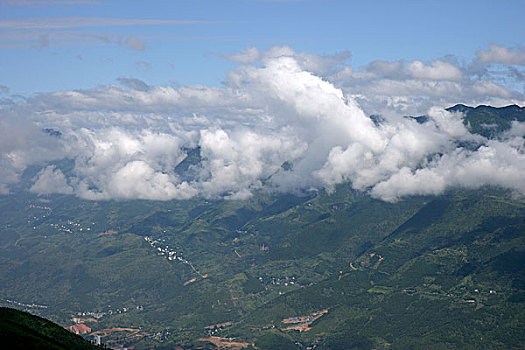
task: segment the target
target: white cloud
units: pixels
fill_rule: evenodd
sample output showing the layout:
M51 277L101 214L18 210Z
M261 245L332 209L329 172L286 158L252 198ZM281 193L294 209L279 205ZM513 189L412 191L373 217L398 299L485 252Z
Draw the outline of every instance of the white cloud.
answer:
M0 192L5 193L9 192L9 185L19 181L21 173L29 166L35 164L41 165L48 161L64 158L67 154L64 150L57 138L43 132L36 122L30 119L25 112L0 108Z
M354 97L367 114L381 114L416 115L425 113L433 106L449 106L459 103L474 105L484 104L496 106L501 106L511 104L523 104L525 100L525 94L510 88L519 84L519 74L513 71L501 71L493 72L483 69L483 74L479 75L479 69L474 69L470 66L454 66L450 63L437 63L426 65L418 61L414 61L407 63L400 61L389 62L381 61L374 61L367 66L356 69L347 66L337 71L329 73L326 78L335 85L343 90L346 95Z
M181 148L182 141L179 137L163 133L154 133L150 131L140 131L136 132L126 131L119 128L111 128L100 130L93 130L81 129L73 134L77 144L76 151L75 182L79 182L78 193L81 197L93 199L99 198L104 199L114 198L127 199L133 198L165 200L175 198L185 198L193 196L195 191L189 187L187 183L179 182L173 171L174 167L184 158Z
M525 194L523 143L524 127L518 122L497 141L470 134L459 115L442 109L456 103L523 104L524 95L496 82L488 73L481 79L461 67L437 59L428 65L418 61L375 61L364 67L355 68L346 64L349 53L324 56L294 52L290 47L276 47L264 52L254 48L229 58L240 64L228 74L222 87L192 86L171 87L149 86L135 79L119 78L122 87L111 85L90 89L41 94L27 98L24 103L0 109L0 192L5 193L29 164L44 168L35 180L30 190L40 193L71 193L87 199L181 199L195 196L246 199L256 190L266 187L281 191L296 191L325 188L347 181L356 189L369 192L375 197L391 201L413 194L437 194L451 186L474 187L496 184ZM200 148L202 161L190 168L191 178L176 172L175 168L185 158L188 148ZM74 168L69 172L48 163L65 158L72 160ZM402 115L428 115L428 121L421 124ZM60 130L60 137L41 132L44 128ZM461 148L466 143L478 145L474 150ZM372 121L368 114L382 114L381 118ZM281 166L286 161L294 166L285 171Z
M298 65L303 69L309 72L319 75L325 75L335 68L341 65L350 58L351 54L349 51L344 51L331 55L322 56L303 52L297 53L291 48L287 46L276 46L265 51L261 51L254 47L249 48L237 54L231 55L224 55L223 57L233 62L245 64L260 62L264 63L281 57L293 57Z
M510 65L525 65L525 50L512 49L502 46L494 45L490 45L490 49L488 51L484 50L479 50L475 53L482 62L493 63L500 63Z
M449 63L437 60L432 62L428 65L426 65L422 62L417 60L410 63L405 67L409 75L416 79L437 80L461 80L462 76L461 71L456 67Z
M135 160L125 164L114 173L112 173L106 184L107 187L102 190L90 190L86 188L86 182L81 183L79 195L88 199L108 199L112 198L123 199L142 199L157 200L186 199L190 198L197 194L195 190L189 187L188 182L183 182L175 184L176 180L171 176L165 173L154 170L146 161Z
M48 166L41 171L40 171L38 175L36 180L30 190L32 192L43 194L57 193L60 194L73 194L73 189L67 182L66 178L62 172L54 166Z
M458 113L451 113L438 107L434 107L429 110L428 115L429 117L435 124L439 129L450 136L451 138L458 139L468 140L469 137L471 137L467 129L464 125L462 119L462 115Z
M457 149L439 158L425 168L413 170L405 167L388 179L379 183L372 188L371 195L389 201L395 201L406 195L419 194L425 195L430 194L439 194L449 187L456 186L475 188L486 185L500 186L513 189L525 195L525 183L523 176L525 169L525 155L523 151L524 144L523 137L504 142L496 141L490 141L484 146L475 151L470 151L462 149Z
M512 96L512 92L511 92L504 87L492 81L481 80L473 83L473 91L481 95L488 95L500 97L505 98L509 98Z
M402 78L404 74L403 69L403 63L400 61L389 62L385 61L378 60L371 62L368 66L368 70L373 73L377 74L380 76L393 79Z

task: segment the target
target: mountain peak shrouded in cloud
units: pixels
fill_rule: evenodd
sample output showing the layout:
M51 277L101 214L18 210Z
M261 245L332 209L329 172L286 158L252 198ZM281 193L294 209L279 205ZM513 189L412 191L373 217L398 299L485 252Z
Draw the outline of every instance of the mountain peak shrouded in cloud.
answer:
M89 89L40 94L26 98L24 104L6 104L1 110L0 147L0 191L7 193L26 168L33 165L40 168L26 189L41 194L72 194L89 199L143 199L158 200L185 199L197 196L212 198L247 199L255 191L266 189L283 192L333 188L338 184L347 182L355 189L387 201L395 201L408 195L437 194L451 187L501 186L525 194L524 120L509 120L494 138L491 133L474 132L462 111L442 109L458 103L477 105L481 103L500 105L523 104L525 94L505 87L487 77L470 76L469 69L444 60L395 62L375 61L360 70L348 65L349 52L328 56L298 53L287 47L275 47L266 51L250 48L239 54L227 57L239 65L228 73L223 87L210 87L201 85L172 87L151 86L138 79L120 77L118 81L125 87L110 85ZM189 154L193 157L196 149L199 153L196 162L186 164L185 177L175 169ZM72 169L60 169L59 160L72 160ZM429 117L423 122L403 116L423 114ZM55 137L41 130L56 130L61 136ZM491 128L488 122L475 128ZM380 118L370 119L371 114L381 114ZM289 163L286 171L281 167Z

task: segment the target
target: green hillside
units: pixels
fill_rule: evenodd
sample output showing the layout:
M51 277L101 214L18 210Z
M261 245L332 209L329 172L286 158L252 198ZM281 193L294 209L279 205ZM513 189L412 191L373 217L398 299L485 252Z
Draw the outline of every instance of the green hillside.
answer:
M525 108L514 105L499 108L483 105L476 107L470 107L460 104L459 104L447 109L448 111L464 113L464 122L471 132L490 138L493 138L502 132L507 131L511 126L513 121L525 122Z
M94 203L63 197L53 198L53 214L16 228L13 214L1 249L2 299L47 306L41 312L66 325L72 315L98 313L104 315L88 325L95 330L119 327L141 329L140 338L126 338L126 334L108 335L104 338L109 345L118 340L141 347L175 344L191 347L203 345L198 339L211 332L204 327L231 321L230 326L220 328L213 334L247 341L276 342L279 338L284 343L330 349L356 342L360 348L453 347L519 348L524 345L523 328L525 202L502 190L494 189L452 191L440 197L414 197L395 204L374 200L353 191L347 186L339 186L334 193L303 197L276 197L262 194L247 202L106 202ZM282 319L306 315L323 309L330 311L313 323L309 332L284 331ZM28 197L19 202L19 213L34 217L36 198ZM168 251L173 251L184 260L169 260ZM102 227L85 232L85 226L93 222ZM62 232L50 225L51 221L63 223ZM81 226L66 224L74 216Z
M10 349L60 349L69 350L75 349L79 350L100 349L103 347L98 347L83 339L83 338L68 331L56 324L43 318L21 311L10 308L0 307L0 336L2 339L2 343Z

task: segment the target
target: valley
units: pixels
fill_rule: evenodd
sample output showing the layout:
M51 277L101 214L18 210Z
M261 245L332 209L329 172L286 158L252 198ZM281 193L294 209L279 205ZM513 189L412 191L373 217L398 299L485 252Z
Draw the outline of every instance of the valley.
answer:
M18 214L3 218L8 238L2 245L2 303L48 317L65 327L83 325L89 327L86 337L100 336L103 343L116 347L159 348L175 345L185 348L226 347L222 339L263 349L285 344L298 348L333 348L336 342L348 343L348 336L370 348L381 346L397 347L446 341L457 346L472 342L494 348L512 344L523 344L521 329L524 316L523 264L525 223L525 201L499 189L456 190L439 197L416 197L394 204L365 198L344 185L334 192L295 197L288 195L277 199L262 194L247 202L218 201L203 211L198 200L183 202L88 202L64 196L45 199L53 211L37 221L26 222L42 198L30 197L9 198L9 207ZM69 220L73 217L97 229L65 231L49 224ZM249 220L239 222L240 212L249 211ZM419 318L418 325L407 327L413 317Z

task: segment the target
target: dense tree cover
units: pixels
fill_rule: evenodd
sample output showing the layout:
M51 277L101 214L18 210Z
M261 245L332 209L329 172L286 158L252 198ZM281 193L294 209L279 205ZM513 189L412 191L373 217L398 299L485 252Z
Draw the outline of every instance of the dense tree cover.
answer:
M78 350L101 349L104 347L96 346L79 336L68 331L56 324L43 318L29 314L29 313L9 308L0 307L0 335L3 345L10 349L51 349Z

